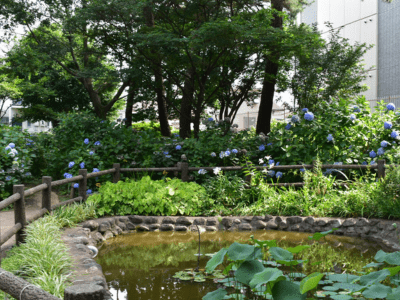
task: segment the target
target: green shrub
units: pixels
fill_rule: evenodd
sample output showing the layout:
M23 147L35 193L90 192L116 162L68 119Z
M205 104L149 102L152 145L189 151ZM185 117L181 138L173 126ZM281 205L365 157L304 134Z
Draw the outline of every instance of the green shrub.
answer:
M0 200L7 198L8 196L12 194L12 186L15 184L20 184L30 178L31 178L31 169L32 159L36 156L31 149L32 142L30 139L30 135L26 132L22 132L20 127L12 127L0 124Z
M99 216L108 215L127 215L131 214L150 215L190 215L194 216L199 215L213 203L208 198L205 189L196 183L191 183L183 182L178 179L153 181L149 176L145 176L141 180L137 181L132 180L120 181L115 184L109 182L100 187L99 193L93 195L88 198L87 202L98 205L97 213Z

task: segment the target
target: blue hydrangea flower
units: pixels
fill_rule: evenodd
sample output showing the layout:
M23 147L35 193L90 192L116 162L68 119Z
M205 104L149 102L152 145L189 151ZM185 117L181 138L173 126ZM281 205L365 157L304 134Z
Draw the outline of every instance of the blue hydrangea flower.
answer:
M165 155L166 158L171 158L173 156L169 155Z
M92 194L92 190L90 189L88 189L87 192L88 196L90 194Z
M213 121L215 120L211 117L207 119L209 120L208 121L212 122Z
M272 146L273 144L272 143L268 143L267 146Z
M390 104L387 104L386 108L389 110L394 111L395 109L395 105L392 103L388 103Z
M221 151L219 155L219 156L221 159L225 157L225 152L223 151Z
M365 161L361 163L363 164L361 165L365 165L369 164Z
M175 149L177 150L181 150L182 146L181 148L181 145L177 145Z
M286 130L288 130L293 126L289 123L287 123L287 125L285 127Z
M32 175L31 172L27 172L26 171L25 176L31 176Z
M356 116L353 114L351 114L350 117L351 120L356 120Z
M93 172L98 172L101 171L97 168L93 168Z
M95 152L91 151L90 150L89 155L93 155L94 153Z
M211 155L212 157L216 157L216 153L214 152L212 152Z
M265 150L265 146L264 145L260 145L259 148L260 151L264 151Z
M384 154L385 152L383 148L379 148L377 153L379 156Z
M11 150L11 147L10 146L6 146L5 149L6 150Z
M98 141L97 141L93 144L96 146L100 146L102 144Z
M307 112L304 116L304 118L308 121L312 121L314 118L314 114L311 112Z
M369 154L369 155L371 158L375 158L376 157L376 153L372 150Z
M329 142L333 140L333 138L332 134L328 134L327 140L329 141Z
M73 177L72 174L66 173L65 172L63 176L66 178L72 178Z
M82 161L79 165L81 169L84 169L85 165L84 161L83 163Z
M174 135L175 137L179 137L179 134L175 133Z
M302 111L304 112L308 112L308 108L303 108Z
M237 154L238 152L238 150L236 149L232 149L232 153Z
M89 139L87 137L84 141L85 144L89 144Z
M104 120L103 120L99 123L104 123Z
M397 139L399 135L397 131L392 131L391 136L392 138Z
M168 155L170 153L168 151L164 151L163 153L164 155Z
M360 108L357 106L353 106L353 112L357 112L357 113L361 112Z
M301 167L300 172L305 172L305 170L306 169L302 168Z
M280 162L278 162L274 165L276 166L279 166Z
M74 163L76 162L72 161L70 163L69 161L68 167L71 168L76 164Z
M79 183L76 183L72 186L75 188L79 188Z
M275 173L277 174L275 175L277 179L278 177L278 179L281 178L283 176L282 172L279 171Z
M225 156L228 156L232 153L228 150L226 151L225 152Z
M207 173L208 172L204 169L200 169L198 172L198 174L199 174L203 175Z
M6 176L5 180L8 181L12 180L11 179L11 176Z
M380 146L384 148L388 146L388 142L384 140L385 141L382 141L380 145L382 145Z
M392 123L389 121L385 122L384 123L384 128L387 129L391 129L392 127Z
M370 165L378 164L374 161L375 160L371 161Z
M8 147L9 146L11 148L15 148L15 144L13 143L9 143Z
M301 120L300 119L298 115L293 115L291 119L291 122L296 123L297 123Z
M275 163L276 162L272 159L271 159L269 160L268 161L269 166L270 165Z
M275 171L273 170L269 170L267 173L268 176L273 177L275 176Z

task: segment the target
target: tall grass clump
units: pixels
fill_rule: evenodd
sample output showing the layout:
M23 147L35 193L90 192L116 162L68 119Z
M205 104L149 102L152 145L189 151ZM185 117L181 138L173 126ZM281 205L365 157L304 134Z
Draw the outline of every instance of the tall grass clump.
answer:
M60 229L66 226L71 227L82 221L95 216L95 206L92 204L75 204L67 206L61 207L54 211L52 215L47 215L28 225L25 231L25 243L13 248L8 252L7 257L2 262L2 268L18 276L39 287L53 295L62 299L64 294L65 287L69 284L71 276L72 262L68 249L61 238L61 233ZM4 293L0 293L0 299L4 300Z

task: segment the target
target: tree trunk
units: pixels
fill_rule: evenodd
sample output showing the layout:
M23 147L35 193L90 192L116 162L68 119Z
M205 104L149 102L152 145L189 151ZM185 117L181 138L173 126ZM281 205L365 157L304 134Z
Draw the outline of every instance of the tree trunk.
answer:
M129 91L128 91L126 107L125 112L125 116L126 120L125 125L127 128L132 126L132 120L133 108L135 93L134 83L131 83L129 86Z
M193 99L194 88L193 81L193 72L191 68L188 68L186 75L189 77L186 77L183 89L183 95L181 103L180 114L180 131L179 133L181 138L189 138L191 135L191 115Z
M205 92L203 83L200 83L199 91L197 100L196 107L194 113L194 136L197 140L199 137L200 125L200 121L202 110L202 105L204 101L204 94Z
M280 56L279 50L273 52L265 58L266 62L260 104L256 128L256 133L259 134L262 132L267 135L270 131L270 126L272 113L274 93L275 91L276 77L278 73L279 67L278 63ZM271 8L275 9L282 13L283 10L283 0L271 0ZM282 17L275 15L272 23L272 27L282 29L283 25L283 21Z
M162 74L161 61L158 56L156 50L152 49L150 51L154 58L154 64L153 68L155 79L155 85L156 95L161 133L164 136L171 136L170 127L168 121L168 116L165 98L164 95L164 90ZM150 5L146 5L143 9L144 16L146 20L146 25L149 27L154 27L154 16L152 11L152 7Z

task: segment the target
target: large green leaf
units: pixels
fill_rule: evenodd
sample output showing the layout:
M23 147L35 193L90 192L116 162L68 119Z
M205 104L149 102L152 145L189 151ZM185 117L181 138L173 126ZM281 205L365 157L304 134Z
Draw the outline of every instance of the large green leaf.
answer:
M399 273L400 271L400 266L396 266L398 267L384 268L390 271L390 276L393 276Z
M286 279L281 270L274 268L267 268L262 271L262 272L255 274L253 278L250 282L249 284L251 288L256 288L258 285L263 284L270 282L280 281Z
M225 254L227 253L227 249L225 248L223 248L219 251L207 262L206 267L206 272L211 273L213 272L215 268L223 262Z
M299 285L296 283L288 281L280 281L276 283L272 289L272 295L274 300L305 300L307 296L307 294L301 294L300 291Z
M300 283L300 293L303 294L317 287L319 283L319 281L323 278L324 274L317 272L315 272L304 278Z
M286 250L279 247L273 247L268 250L273 258L278 261L278 260L282 260L284 261L293 259L293 254L290 252Z
M387 254L386 255L384 258L384 261L388 263L388 264L395 265L399 266L400 264L400 251L396 251L398 252L395 252Z
M358 284L347 283L343 282L338 282L340 283L334 283L333 286L339 288L339 289L348 290L354 292L358 291L365 287Z
M364 285L371 285L377 283L378 283L384 280L389 276L390 276L390 271L386 269L378 271L374 272L369 273L371 274L364 275L360 277L360 283Z
M382 262L380 263L384 262L385 257L387 253L382 250L379 250L376 254L374 258L377 262Z
M327 280L330 280L338 282L350 283L354 280L360 278L360 276L353 275L349 274L329 274L331 275L327 275Z
M240 260L244 260L254 253L255 249L255 247L251 245L246 244L242 244L235 242L228 248L227 252L228 256L231 260L237 261Z
M235 276L238 281L244 284L249 285L250 281L253 279L254 275L258 273L263 271L265 269L262 263L258 261L254 260L252 261L246 261L241 264L235 273Z
M392 289L391 293L388 294L387 299L388 300L400 300L400 287L399 287Z
M224 289L220 288L215 291L207 294L201 299L204 300L220 300L224 299L224 298L227 293L228 292Z
M368 298L370 298L377 299L375 298L381 299L386 298L388 294L392 292L392 289L389 287L379 283L378 283L369 287L363 291L362 295L363 295Z

